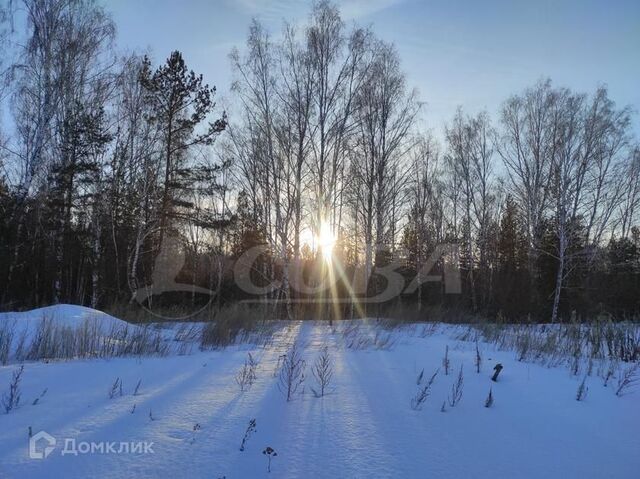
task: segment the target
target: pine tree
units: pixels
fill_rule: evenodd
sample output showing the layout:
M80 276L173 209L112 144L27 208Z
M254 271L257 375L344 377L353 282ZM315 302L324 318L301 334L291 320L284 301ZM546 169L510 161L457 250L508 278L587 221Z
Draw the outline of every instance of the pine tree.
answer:
M527 251L526 233L519 217L518 206L512 196L508 195L505 201L498 233L497 244L498 276L496 289L498 308L509 314L525 311L529 296L528 292Z
M508 195L506 199L500 226L499 240L498 244L500 265L503 270L512 271L526 267L526 241L525 232L518 216L518 208L516 203L512 196Z
M65 270L75 270L69 263L74 255L69 251L75 241L89 238L79 235L77 230L72 233L72 221L74 209L80 208L80 204L93 200L94 207L100 203L99 196L101 167L99 160L106 147L111 140L111 136L107 131L104 110L100 107L93 111L78 101L68 113L60 129L61 137L61 155L59 161L53 165L49 177L50 190L48 196L49 220L53 222L51 226L55 234L54 244L55 254L54 302L58 302L71 294L71 284L64 285L63 280L69 283L70 275L65 274ZM94 268L99 268L96 260ZM94 208L95 214L99 209Z
M211 145L226 126L226 114L205 126L203 124L215 108L214 97L216 90L203 83L203 77L188 69L180 52L174 50L164 65L152 72L150 59L145 57L140 78L141 83L147 92L147 99L152 109L153 113L149 120L155 123L159 129L162 137L164 162L164 176L160 210L160 236L158 244L160 248L171 219L179 218L185 214L179 210L189 209L193 206L187 199L185 193L193 181L207 179L202 176L211 173L210 169L190 167L187 162L187 153L190 148L197 145ZM203 126L203 131L195 131L198 126Z

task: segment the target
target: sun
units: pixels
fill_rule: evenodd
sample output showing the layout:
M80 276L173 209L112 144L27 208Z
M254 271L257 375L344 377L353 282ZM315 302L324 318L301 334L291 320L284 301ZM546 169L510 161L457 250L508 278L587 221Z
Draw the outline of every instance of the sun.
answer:
M321 224L319 232L316 238L317 245L320 250L325 261L330 262L332 258L333 252L334 247L336 242L336 238L334 233L331 227L327 222L323 221Z

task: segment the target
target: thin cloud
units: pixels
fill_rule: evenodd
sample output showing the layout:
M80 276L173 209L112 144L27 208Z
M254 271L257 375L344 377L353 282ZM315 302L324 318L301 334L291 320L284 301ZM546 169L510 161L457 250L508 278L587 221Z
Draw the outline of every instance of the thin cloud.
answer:
M278 21L284 18L299 15L306 16L313 1L305 2L301 2L298 0L278 0L267 2L260 0L231 0L228 5L248 15L258 16L268 21ZM353 20L368 16L397 5L404 2L406 0L344 0L336 2L340 9L343 19L348 20Z
M404 0L347 0L339 3L341 13L344 19L356 19L368 16L398 5L404 2Z

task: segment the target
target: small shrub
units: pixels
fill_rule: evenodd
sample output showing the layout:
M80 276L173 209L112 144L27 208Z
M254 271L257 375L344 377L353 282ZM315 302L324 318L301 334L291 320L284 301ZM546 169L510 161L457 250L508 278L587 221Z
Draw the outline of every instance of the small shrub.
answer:
M464 380L463 373L463 369L461 364L459 373L455 382L452 386L451 393L448 398L448 402L450 407L454 407L458 404L462 397L463 393Z
M585 399L587 395L588 391L588 387L586 385L586 376L587 378L586 374L579 386L576 395L576 399L577 401L581 401Z
M411 400L411 408L414 410L420 410L426 400L430 394L431 387L435 380L435 379L439 372L437 369L434 374L430 378L424 386L419 388L415 396ZM420 385L421 380L420 378L419 383Z
M3 395L2 400L2 404L4 409L7 414L12 410L18 407L20 403L21 395L20 383L24 369L24 365L21 365L18 369L13 372L11 381L9 385L9 392Z
M250 420L241 443L240 450L240 451L244 451L245 450L245 446L250 436L253 432L256 432L256 420L255 418Z
M116 378L109 391L109 399L113 399L119 392L119 396L123 396L122 386L122 382L120 378Z
M314 388L311 389L316 397L323 397L331 381L333 374L333 368L331 358L330 359L328 348L325 346L316 360L312 369L312 373L316 381L318 388L317 392Z
M255 372L258 364L254 359L250 352L245 360L244 364L240 371L236 375L236 383L239 385L241 392L248 390L253 384L257 376Z
M447 344L445 351L445 355L443 359L442 364L444 369L445 375L449 375L450 362L448 353L449 349L448 345Z
M475 357L475 361L476 371L479 375L480 372L482 360L478 344L478 342L476 339L475 346L475 353L476 351Z
M0 322L0 364L5 365L7 364L11 350L14 335L15 327L15 320L11 322L9 321L4 321Z
M609 380L613 377L615 370L615 366L616 366L614 361L609 361L609 366L603 378L604 381L602 385L607 388Z
M305 380L304 370L305 371L306 364L304 360L301 356L297 346L295 342L283 360L282 366L280 370L279 377L278 386L281 392L285 395L287 402L291 401L294 395Z
M276 365L273 371L273 378L277 377L287 356L286 354L283 354L278 356Z
M578 375L580 371L580 361L581 357L579 351L574 351L572 358L571 367L571 371L574 376Z
M630 392L637 384L640 379L638 376L638 372L640 367L640 363L636 363L621 371L618 380L616 392L615 394L620 397Z

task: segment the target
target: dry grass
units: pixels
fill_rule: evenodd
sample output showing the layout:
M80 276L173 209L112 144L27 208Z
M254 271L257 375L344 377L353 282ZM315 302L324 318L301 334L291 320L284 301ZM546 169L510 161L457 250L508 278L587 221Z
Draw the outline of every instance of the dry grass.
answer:
M27 360L31 361L61 359L90 358L105 358L136 355L167 355L169 347L158 330L150 326L134 326L126 324L114 324L107 326L97 318L89 318L84 320L79 327L73 327L59 323L49 316L44 314L33 331L22 330L20 334L13 334L13 325L10 333L6 322L0 334L0 346L1 358L5 364L10 360L21 362Z

